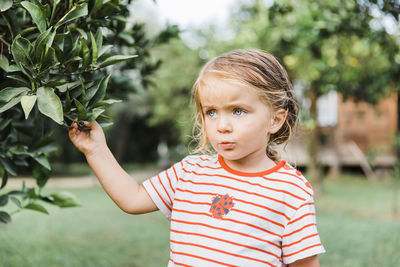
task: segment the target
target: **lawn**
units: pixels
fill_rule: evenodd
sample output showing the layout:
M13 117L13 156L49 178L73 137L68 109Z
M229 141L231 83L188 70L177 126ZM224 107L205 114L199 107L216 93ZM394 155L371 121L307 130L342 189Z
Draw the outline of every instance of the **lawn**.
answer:
M100 188L67 189L82 201L82 207L69 209L49 208L50 216L27 211L15 215L11 224L0 226L0 267L49 266L83 266L88 267L93 266L167 266L169 250L168 232L169 223L160 212L136 216L128 215L119 210ZM318 215L317 219L319 231L327 253L320 256L321 266L364 266L400 266L400 221L391 216L391 208L393 193L392 186L384 182L372 184L362 178L354 176L348 176L336 180L330 179L325 181L325 195L316 199ZM46 189L53 192L61 189Z

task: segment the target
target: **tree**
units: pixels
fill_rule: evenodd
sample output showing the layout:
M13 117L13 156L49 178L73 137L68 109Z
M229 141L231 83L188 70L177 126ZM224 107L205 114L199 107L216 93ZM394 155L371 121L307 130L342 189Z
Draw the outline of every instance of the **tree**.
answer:
M233 25L236 35L234 40L225 45L229 50L233 47L256 47L270 52L282 60L294 82L301 81L304 85L305 95L311 103L309 113L310 122L309 149L310 160L309 165L310 178L314 180L317 193L321 190L322 175L319 163L320 132L317 123L317 98L331 90L337 90L346 97L353 97L357 100L363 100L374 103L387 94L397 85L400 78L400 56L398 38L399 32L390 35L384 27L371 28L372 23L380 23L379 19L373 16L372 9L382 10L381 6L365 1L334 1L326 0L317 2L308 0L296 1L292 0L276 1L268 7L264 1L255 0L250 4L243 4L233 17Z
M76 119L80 129L85 130L84 121L101 120L105 126L109 118L104 113L106 107L121 100L105 98L111 75L106 73L113 69L112 65L135 58L131 69L141 70L141 66L145 66L146 55L139 55L141 44L137 40L146 41L135 29L126 30L126 18L129 13L127 6L132 1L108 0L72 0L68 1L50 0L15 1L7 0L0 2L0 40L1 44L0 67L0 173L2 178L0 200L0 207L6 206L10 200L16 205L16 210L29 209L47 213L47 209L40 203L44 202L63 207L75 206L79 204L75 197L66 193L55 193L45 196L42 190L51 175L51 166L47 156L57 148L52 134L59 125L68 129ZM9 175L16 175L21 168L30 169L37 182L37 187L30 188L24 185L21 190L16 190L4 193ZM120 55L114 53L119 50L112 44L123 39L128 44L137 48L134 55ZM10 213L3 210L0 214L0 222L6 223L11 221ZM121 95L116 88L112 88L115 95Z

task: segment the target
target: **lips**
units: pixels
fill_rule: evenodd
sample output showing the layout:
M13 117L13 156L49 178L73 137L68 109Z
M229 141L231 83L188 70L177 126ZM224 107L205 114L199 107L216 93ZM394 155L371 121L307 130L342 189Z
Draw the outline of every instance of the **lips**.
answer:
M231 142L220 142L218 145L220 148L224 150L233 149L235 145L235 143Z

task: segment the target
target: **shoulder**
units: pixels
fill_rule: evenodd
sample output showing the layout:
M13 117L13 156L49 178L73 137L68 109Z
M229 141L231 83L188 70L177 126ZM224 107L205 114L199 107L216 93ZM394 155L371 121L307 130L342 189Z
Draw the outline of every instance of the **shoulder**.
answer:
M307 198L313 195L313 190L311 185L301 172L288 163L284 161L283 161L279 164L280 166L272 175L283 182L286 186L284 187L290 188L293 190L297 191L299 192L297 193L305 198Z

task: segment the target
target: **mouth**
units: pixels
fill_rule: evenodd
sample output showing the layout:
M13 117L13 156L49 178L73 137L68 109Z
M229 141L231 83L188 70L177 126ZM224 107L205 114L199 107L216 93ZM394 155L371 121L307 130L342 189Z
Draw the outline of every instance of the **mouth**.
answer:
M225 150L229 149L233 149L235 145L235 143L231 142L221 142L218 144L221 149Z

